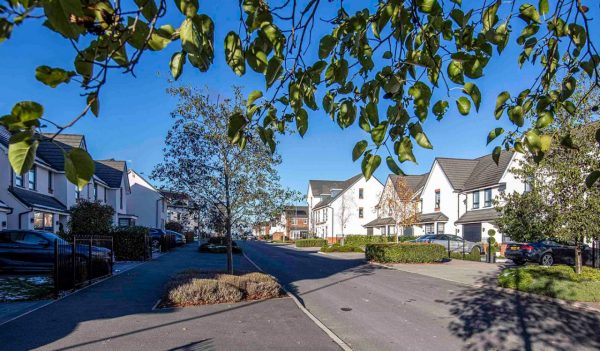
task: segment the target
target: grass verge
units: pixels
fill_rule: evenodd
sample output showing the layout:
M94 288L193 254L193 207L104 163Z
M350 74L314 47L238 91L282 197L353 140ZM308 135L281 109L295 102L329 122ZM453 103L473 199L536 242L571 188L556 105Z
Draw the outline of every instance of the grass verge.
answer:
M600 302L600 270L595 269L588 267L583 267L583 271L581 275L576 274L573 267L563 265L559 265L548 267L536 265L528 265L523 267L509 268L505 269L498 278L498 286L551 297L565 300L593 302Z
M0 302L6 302L27 301L51 298L53 291L53 285L51 277L41 276L18 276L14 277L0 277Z
M174 306L179 307L210 304L225 303L234 303L247 300L260 300L278 297L284 294L282 287L275 278L269 275L255 272L237 275L224 274L211 272L209 273L196 270L185 270L175 275L167 285L163 300L163 306Z
M328 253L335 252L340 252L344 253L351 252L356 252L361 253L365 251L361 248L357 246L335 244L334 244L330 246L322 246L320 250L322 252Z

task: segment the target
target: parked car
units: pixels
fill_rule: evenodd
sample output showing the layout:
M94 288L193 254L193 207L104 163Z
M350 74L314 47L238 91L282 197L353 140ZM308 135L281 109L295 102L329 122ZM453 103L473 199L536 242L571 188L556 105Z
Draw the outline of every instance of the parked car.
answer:
M155 252L160 251L162 243L164 242L166 234L164 230L156 228L149 228L149 233L151 244L152 250Z
M227 238L223 237L212 237L208 239L208 242L204 243L199 246L199 252L223 253L227 252ZM232 253L241 253L242 251L235 241L232 240Z
M480 253L483 252L482 248L481 243L473 242L466 240L459 236L451 234L429 234L419 237L412 242L428 243L437 244L444 246L447 250L450 246L450 251L455 252L462 252L469 253L475 250L479 250Z
M174 231L170 230L166 230L166 233L171 234L175 236L175 241L177 246L182 246L186 244L186 238L184 234Z
M553 264L560 263L571 265L575 265L575 245L568 243L563 243L557 240L551 239L545 239L529 243L508 243L505 253L505 257L512 260L516 265L521 265L527 262L538 263L545 266L552 266ZM582 251L583 265L591 265L592 253L590 246L584 245Z
M52 271L55 262L54 249L54 243L57 239L60 245L65 245L61 250L65 253L70 255L73 249L71 244L54 234L49 232L33 230L5 230L0 232L0 271L16 271L45 272ZM92 254L94 262L99 261L110 264L112 254L111 250L103 247L92 246ZM87 259L90 246L80 245L75 250L79 259Z

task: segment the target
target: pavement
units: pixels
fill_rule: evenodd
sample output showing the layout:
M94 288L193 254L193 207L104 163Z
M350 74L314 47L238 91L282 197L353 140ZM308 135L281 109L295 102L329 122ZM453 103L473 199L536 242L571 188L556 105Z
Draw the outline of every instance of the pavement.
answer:
M485 287L476 287L447 279L449 272L440 271L434 276L403 270L393 269L365 262L364 257L338 257L284 247L277 247L258 242L245 242L241 244L249 258L267 272L277 277L303 304L309 311L354 350L600 350L600 315L532 296L518 293L508 293ZM493 279L493 272L482 272L466 280ZM417 269L433 265L419 265L410 268ZM467 270L470 263L466 262L463 270Z
M219 271L225 267L225 255L218 254L198 253L196 245L191 244L164 255L64 298L5 324L0 329L0 350L14 351L27 350L260 350L282 349L297 350L339 350L338 346L311 320L301 311L290 297L269 300L196 307L152 310L163 292L164 285L173 274L179 271L192 268ZM252 271L257 270L241 255L234 255L234 267L241 271Z

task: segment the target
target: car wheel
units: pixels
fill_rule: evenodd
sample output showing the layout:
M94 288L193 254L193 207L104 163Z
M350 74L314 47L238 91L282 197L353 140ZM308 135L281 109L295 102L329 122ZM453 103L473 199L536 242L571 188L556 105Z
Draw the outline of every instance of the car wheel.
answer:
M548 253L544 253L540 259L540 264L542 264L544 266L552 266L554 262L554 258L553 258L552 254Z
M153 239L151 243L152 247L152 251L155 252L160 252L161 247L160 242L158 239Z

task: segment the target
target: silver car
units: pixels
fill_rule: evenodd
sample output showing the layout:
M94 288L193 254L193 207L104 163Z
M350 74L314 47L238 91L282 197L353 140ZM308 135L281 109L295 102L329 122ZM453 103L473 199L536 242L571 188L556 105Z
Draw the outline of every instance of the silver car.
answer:
M430 234L419 237L414 241L417 242L439 244L453 252L458 252L462 253L464 248L464 253L470 253L472 250L477 249L481 252L483 252L481 243L478 243L465 240L461 237L456 235L448 234Z

